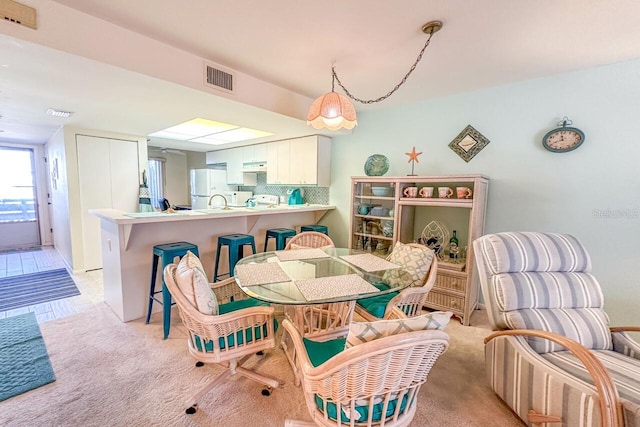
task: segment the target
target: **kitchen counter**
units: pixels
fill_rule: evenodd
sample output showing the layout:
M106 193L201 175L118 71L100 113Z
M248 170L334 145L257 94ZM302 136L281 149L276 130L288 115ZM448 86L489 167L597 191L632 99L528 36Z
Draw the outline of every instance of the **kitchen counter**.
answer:
M128 213L112 209L96 209L89 212L100 219L102 257L105 301L122 321L126 322L146 316L149 294L152 254L153 245L174 242L185 241L198 245L199 253L208 278L212 280L217 240L218 236L233 233L252 234L255 238L257 251L263 250L266 229L282 227L299 229L302 225L318 223L322 217L336 207L332 205L305 205L283 205L248 207L236 207L226 210L219 208L187 211L134 213ZM219 271L228 272L226 248L221 254ZM160 304L154 304L154 311L161 310Z

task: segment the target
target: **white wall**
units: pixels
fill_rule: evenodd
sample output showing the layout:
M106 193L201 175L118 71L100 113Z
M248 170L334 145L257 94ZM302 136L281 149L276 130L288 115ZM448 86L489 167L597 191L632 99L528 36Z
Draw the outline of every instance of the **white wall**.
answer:
M67 162L65 148L64 128L60 128L47 142L47 154L50 164L57 160L58 164L58 177L56 184L56 188L51 187L51 221L53 232L53 244L67 265L71 267L73 264L73 260L71 238L71 230L69 220L70 215L69 210L69 199L67 169Z
M640 247L636 241L640 236L640 148L637 125L640 108L640 60L627 62L477 91L418 103L407 107L360 113L358 126L351 135L333 139L331 201L339 207L325 220L337 245L344 246L348 240L350 176L363 174L363 164L369 154L380 153L389 157L391 165L388 175L405 175L411 172L405 153L415 146L417 151L423 151L415 170L418 175L439 175L461 173L480 173L490 177L486 232L525 230L571 233L584 243L592 256L594 273L601 283L605 294L606 308L614 325L640 324L640 294L635 269L640 257ZM572 152L559 154L545 151L540 140L565 115L587 134L583 146ZM467 164L459 158L447 145L469 123L492 142Z
M47 143L49 158L52 162L58 158L59 177L57 185L58 189L52 191L52 206L53 216L52 221L54 232L54 244L68 265L76 272L84 270L84 264L81 209L79 188L76 138L77 134L107 138L121 139L138 141L138 158L140 171L147 169L147 150L146 137L136 136L104 131L65 126L50 138ZM138 180L141 182L141 175Z

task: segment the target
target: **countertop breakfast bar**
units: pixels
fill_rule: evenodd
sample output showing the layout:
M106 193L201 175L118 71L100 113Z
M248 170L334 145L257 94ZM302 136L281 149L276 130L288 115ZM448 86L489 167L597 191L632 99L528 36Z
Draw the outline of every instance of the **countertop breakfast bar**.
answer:
M277 205L272 207L216 209L207 209L187 211L177 211L173 213L152 212L146 213L128 213L111 209L96 209L89 212L100 219L101 233L101 244L105 301L124 323L145 316L148 302L153 245L183 241L189 242L198 246L200 258L206 270L208 278L212 280L217 240L218 236L233 233L252 234L255 238L257 251L262 251L266 229L283 227L299 229L302 225L315 224L329 211L336 208L331 205ZM220 271L228 271L226 251L222 253ZM161 310L160 304L155 304L154 309Z

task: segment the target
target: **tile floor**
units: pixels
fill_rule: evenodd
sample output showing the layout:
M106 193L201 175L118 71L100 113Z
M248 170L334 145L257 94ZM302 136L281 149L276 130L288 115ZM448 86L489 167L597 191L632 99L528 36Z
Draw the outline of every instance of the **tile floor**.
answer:
M0 319L28 312L35 312L39 323L71 315L91 309L104 302L104 294L102 278L102 269L83 273L71 275L81 294L76 296L6 311L0 311ZM56 250L51 247L42 247L42 250L0 253L0 278L57 269L66 268L66 265Z

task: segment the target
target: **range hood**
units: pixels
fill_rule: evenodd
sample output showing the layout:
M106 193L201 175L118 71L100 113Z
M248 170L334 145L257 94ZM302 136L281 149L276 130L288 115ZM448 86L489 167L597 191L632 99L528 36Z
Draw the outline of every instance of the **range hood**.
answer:
M243 163L243 172L252 172L256 173L261 172L266 172L267 170L267 166L266 162L256 162L252 163Z

